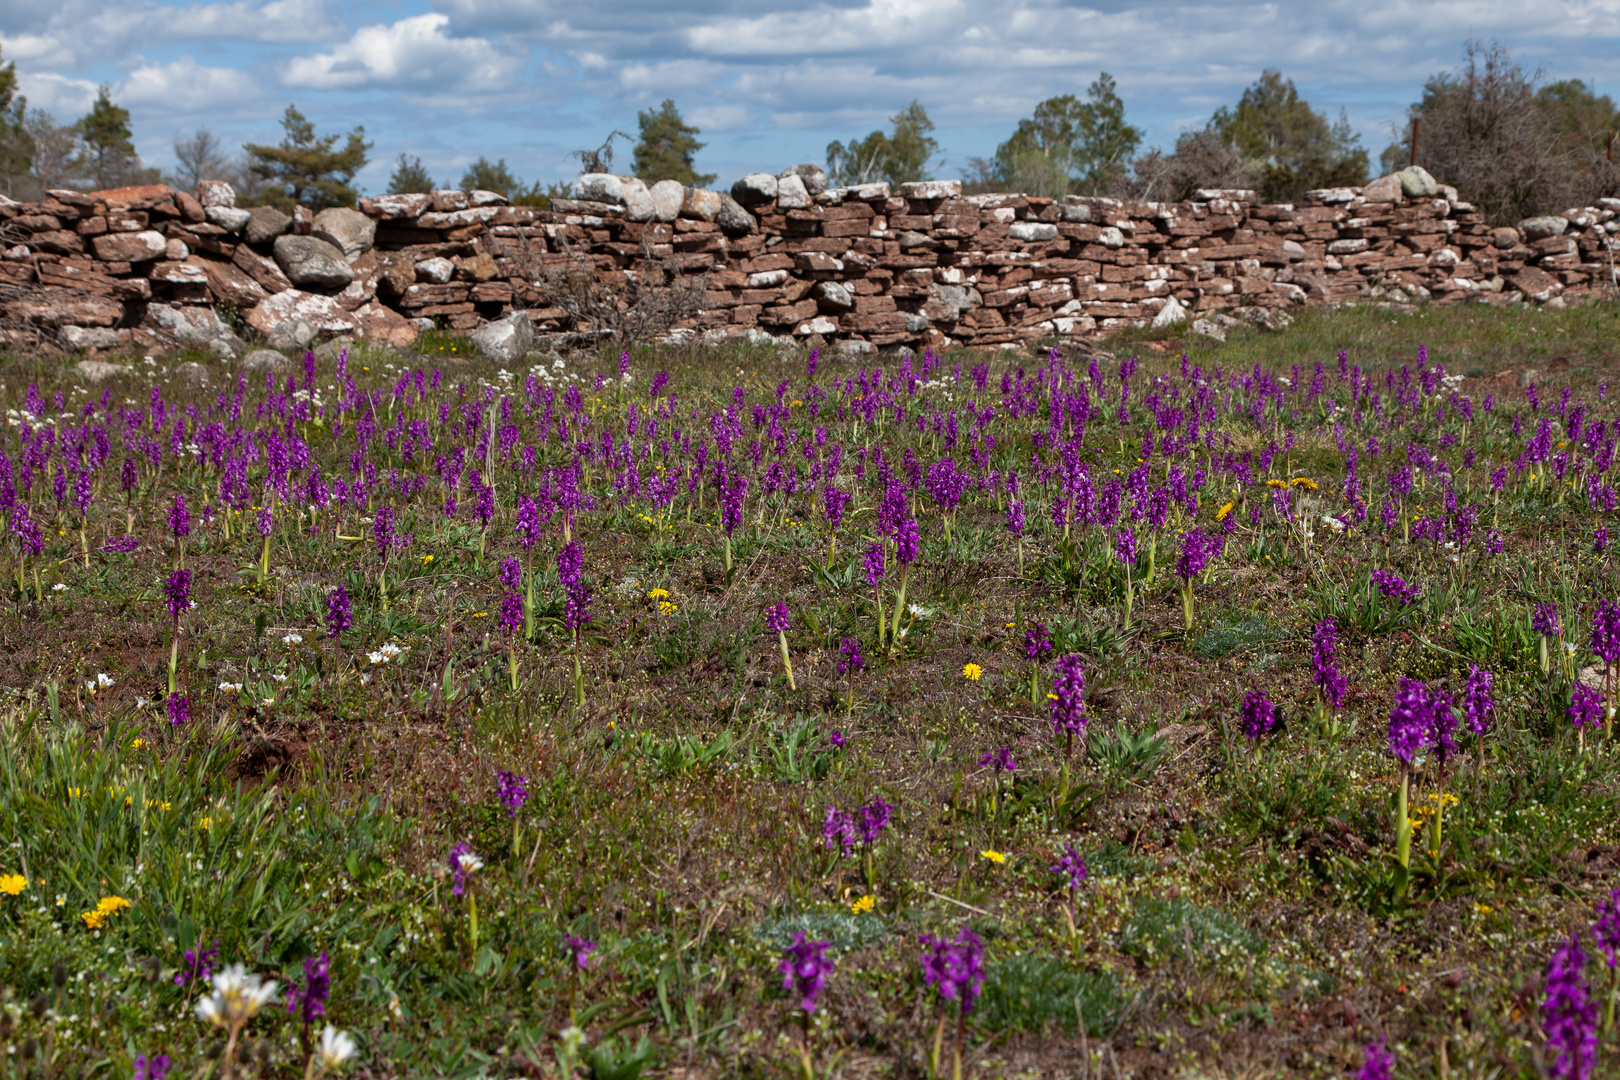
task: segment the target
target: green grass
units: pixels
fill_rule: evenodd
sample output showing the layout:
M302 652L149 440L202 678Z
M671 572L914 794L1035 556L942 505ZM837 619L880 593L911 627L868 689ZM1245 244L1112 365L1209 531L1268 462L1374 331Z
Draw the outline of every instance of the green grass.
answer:
M354 1035L364 1076L769 1076L796 1070L805 1038L819 1074L920 1077L942 1015L947 1066L959 1016L922 977L920 938L973 930L984 942L983 994L962 1029L968 1076L1344 1077L1372 1038L1388 1037L1402 1078L1452 1077L1535 1076L1540 981L1551 950L1620 885L1620 769L1609 729L1579 741L1565 714L1597 597L1614 597L1613 555L1593 551L1594 513L1575 489L1518 480L1512 466L1534 428L1510 429L1525 394L1499 373L1539 367L1542 402L1572 396L1613 429L1615 400L1596 390L1615 360L1616 309L1598 303L1562 313L1488 308L1302 311L1284 332L1238 331L1227 341L1133 333L1109 347L1140 358L1143 393L1181 384L1180 358L1227 375L1324 367L1333 393L1338 350L1383 384L1425 344L1477 405L1473 422L1428 411L1414 433L1482 514L1462 565L1430 542L1389 544L1369 527L1310 541L1274 515L1262 473L1235 507L1225 551L1197 581L1190 633L1174 568L1182 528L1218 529L1216 484L1191 508L1173 506L1124 619L1124 568L1095 530L1053 526L1049 479L1030 463L1048 414L1012 421L998 388L1043 355L949 356L901 425L810 416L802 355L748 346L632 350L633 384L617 386L618 356L570 356L596 439L624 432L661 368L677 401L639 467L642 480L686 460L656 439L701 432L742 387L740 462L781 382L799 468L819 426L846 448L841 485L858 490L834 546L813 485L769 494L754 471L727 579L712 481L662 507L613 489L594 460L585 483L597 506L576 516L594 619L580 639L582 705L556 564L558 520L525 549L512 530L537 417L520 411L528 363L507 380L451 335L427 335L413 357L359 347L348 371L380 396L373 499L396 504L411 545L389 555L384 609L368 506L310 515L302 492L275 523L264 582L253 507L265 489L263 383L247 387L242 423L262 432L243 514L200 522L223 477L213 455L139 465L134 493L119 491L125 422L98 412L112 442L80 550L78 517L38 474L27 502L47 545L18 578L18 542L6 529L0 552L0 874L27 878L17 895L0 894L0 1035L8 1076L130 1075L136 1054L173 1056L179 1075L222 1076L220 1033L198 1021L186 953L207 950L284 985L322 952L332 961L328 1021ZM855 483L855 450L879 445L896 474L945 450L914 418L958 410L957 463L970 463L968 397L997 407L989 467L1017 470L1028 517L1021 549L1007 529L1005 482L969 490L946 542L938 511L917 495L923 555L908 573L904 640L879 648L863 552L877 533L877 462ZM1410 434L1376 415L1301 408L1255 422L1223 411L1185 470L1279 443L1270 476L1314 478L1314 516L1342 506L1342 436L1358 445L1370 526ZM1391 694L1402 675L1456 692L1473 664L1494 672L1497 710L1484 740L1459 727L1456 757L1413 767L1413 815L1448 795L1439 850L1419 832L1405 884L1394 871L1395 764L1385 742ZM521 446L496 466L495 515L485 534L464 484L448 521L434 458L478 439L454 428L486 385L515 399ZM171 621L162 593L175 556L163 517L178 492L198 519L184 556L194 579L175 672L194 719L178 729L165 720ZM302 1076L302 1025L278 1002L245 1026L236 1075ZM1108 364L1108 405L1090 418L1083 459L1099 484L1137 468L1144 430L1116 422L1117 365ZM88 400L60 358L0 358L0 408L22 409L29 384L78 420ZM154 381L171 410L208 420L230 373L209 390L172 379L173 356L106 385L111 406L148 406ZM829 942L834 970L808 1026L777 967L797 935ZM1048 716L1054 657L1084 658L1086 727L1066 762ZM1314 624L1337 620L1347 706L1319 709L1310 656ZM880 796L893 808L888 827L849 854L823 840L830 808L851 812ZM351 479L352 413L339 446L311 419L274 427L308 442L327 482ZM533 568L532 633L502 630L501 559ZM1544 676L1529 616L1538 602L1554 602L1577 655ZM1256 748L1239 734L1238 705L1254 686L1277 701L1283 724ZM430 403L388 399L398 378L417 367L444 380ZM1371 569L1389 568L1420 589L1408 607L1367 586ZM436 445L409 458L380 433L417 419ZM1052 869L1068 844L1084 855L1090 875L1073 896ZM353 602L353 625L326 637L327 591L341 583ZM827 355L819 379L831 403L863 366ZM524 775L528 799L514 816L495 795L500 770ZM789 605L790 688L765 607ZM457 895L447 856L461 842L484 861ZM1441 512L1442 486L1429 475L1408 505ZM1024 641L1039 621L1055 650L1033 666ZM836 670L846 638L866 656L854 677ZM91 929L83 915L114 896L130 902ZM320 358L316 382L331 405L335 357ZM569 460L555 440L536 449L537 469ZM141 545L130 555L95 550L128 531ZM883 599L890 616L899 572L890 551ZM1592 959L1593 995L1606 1001L1611 975ZM394 468L424 487L407 498L389 480ZM1606 1030L1596 1076L1620 1061ZM1017 767L999 774L983 760L1004 748ZM989 390L973 391L968 372L984 361ZM569 942L595 943L583 968Z

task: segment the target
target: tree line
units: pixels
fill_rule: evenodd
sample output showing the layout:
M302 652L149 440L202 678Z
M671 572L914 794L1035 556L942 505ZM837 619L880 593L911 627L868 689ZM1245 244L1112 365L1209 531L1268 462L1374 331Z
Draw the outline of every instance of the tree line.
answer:
M1061 94L1040 102L988 159L975 156L960 170L969 192L1010 191L1052 197L1074 194L1180 201L1200 188L1253 188L1267 201L1292 202L1311 189L1366 184L1372 163L1343 111L1332 121L1301 97L1293 81L1268 69L1229 107L1218 108L1202 126L1179 134L1172 149L1143 148L1143 131L1129 123L1114 79L1104 71L1080 94ZM1527 71L1503 45L1468 41L1459 68L1430 77L1378 161L1385 173L1414 161L1482 207L1492 221L1512 221L1620 193L1620 176L1613 159L1620 115L1611 99L1580 80L1545 81L1543 71ZM353 184L373 148L361 126L343 135L322 133L293 105L286 107L280 144L245 144L237 157L206 127L175 140L176 170L166 174L142 164L134 148L128 114L102 85L89 113L67 127L17 94L15 65L0 66L0 192L28 200L53 187L99 188L163 180L187 189L205 177L231 180L244 204L350 206L359 196ZM927 109L915 100L890 119L890 129L827 145L825 159L831 181L841 184L932 179L945 164ZM717 178L696 170L700 131L666 98L658 108L639 112L636 136L615 130L598 148L576 152L583 173L611 171L617 141L631 143L630 173L649 181L668 179L705 187ZM479 158L445 186L496 191L519 204L544 205L568 186L525 182L501 159ZM400 152L387 188L392 193L426 192L439 187L420 158Z

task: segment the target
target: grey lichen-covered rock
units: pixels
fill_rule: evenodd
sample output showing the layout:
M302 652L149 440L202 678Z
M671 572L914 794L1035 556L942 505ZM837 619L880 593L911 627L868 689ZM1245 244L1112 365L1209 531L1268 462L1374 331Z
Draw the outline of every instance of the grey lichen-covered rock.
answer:
M1026 242L1035 242L1056 239L1058 235L1058 230L1055 224L1043 222L1032 222L1016 221L1009 226L1009 238L1015 241Z
M247 350L246 343L233 332L228 331L208 341L208 346L213 355L220 359L230 360L242 356Z
M662 222L673 222L679 216L685 200L686 188L677 180L662 180L652 185L647 191L653 207L653 219Z
M901 183L899 195L909 200L935 201L950 198L961 197L963 183L959 180L931 180Z
M292 228L293 218L271 207L262 206L253 209L244 230L244 236L250 244L265 244L286 233Z
M117 348L119 342L118 335L115 330L103 327L90 327L64 326L59 329L58 334L63 345L74 351L105 350Z
M1064 204L1061 209L1062 221L1070 223L1088 223L1092 221L1092 208L1085 204Z
M414 280L431 284L445 284L451 281L456 271L456 265L447 258L436 257L416 263L414 269Z
M290 361L285 354L274 349L258 349L248 353L241 359L241 368L252 371L277 370L289 365ZM314 332L311 326L310 334L311 340Z
M1399 174L1390 174L1372 181L1362 189L1362 196L1367 202L1380 203L1400 203L1404 196L1404 189Z
M827 172L818 165L806 163L792 166L778 174L777 178L780 182L790 176L797 176L803 184L808 195L812 198L825 192L828 188Z
M1151 321L1152 329L1162 329L1187 320L1188 316L1187 310L1173 294L1166 301Z
M1493 247L1499 250L1510 250L1518 245L1520 238L1518 230L1514 228L1503 226L1491 230L1491 242Z
M1403 195L1408 198L1432 198L1440 194L1440 187L1435 178L1420 166L1413 165L1395 174L1399 179Z
M126 373L128 369L123 366L100 360L86 359L78 362L74 367L75 373L81 378L88 382L99 382L105 379L115 377Z
M519 311L509 316L489 323L472 334L472 343L485 358L504 364L517 364L534 344L533 324L525 312Z
M173 375L190 384L197 386L206 385L209 381L209 371L205 366L195 361L186 361L176 366L173 370Z
M1221 342L1225 342L1227 338L1225 328L1208 319L1199 318L1192 321L1190 325L1190 332L1208 337Z
M225 208L235 208L236 193L230 183L219 180L199 180L195 188L195 196L199 203L206 208L216 207Z
M252 216L249 211L227 206L206 206L205 211L205 218L208 223L224 229L231 233L242 233Z
M312 235L337 247L350 262L374 245L376 232L376 221L352 208L334 207L320 211L314 218Z
M1282 253L1291 261L1299 261L1303 260L1308 256L1305 248L1296 241L1292 240L1285 240L1282 245Z
M1554 215L1547 215L1525 219L1519 223L1519 228L1523 233L1527 241L1532 242L1554 236L1560 236L1567 230L1569 223L1565 217Z
M625 217L632 222L643 223L656 219L656 208L647 185L637 177L622 181L622 196L625 209Z
M767 173L750 173L738 179L731 188L731 197L743 206L762 205L773 201L777 198L779 186L777 178Z
M276 238L273 251L276 261L293 285L340 289L354 280L354 273L340 249L325 240L312 236L283 235Z
M725 193L720 193L721 206L715 220L723 232L729 235L738 236L750 234L757 229L757 220L733 198Z
M799 176L790 174L777 180L777 205L779 209L805 209L811 205L812 198Z
M232 333L210 307L181 306L153 303L148 306L146 318L164 333L180 342L204 345L213 340Z
M574 190L576 199L614 204L623 204L623 195L624 179L616 175L603 173L585 174L574 181Z
M318 328L307 320L299 318L286 319L273 327L266 337L266 342L274 349L301 349L307 347L319 333Z
M854 309L855 304L854 299L849 289L842 283L834 281L820 281L812 288L812 295L821 310L839 313L847 312Z

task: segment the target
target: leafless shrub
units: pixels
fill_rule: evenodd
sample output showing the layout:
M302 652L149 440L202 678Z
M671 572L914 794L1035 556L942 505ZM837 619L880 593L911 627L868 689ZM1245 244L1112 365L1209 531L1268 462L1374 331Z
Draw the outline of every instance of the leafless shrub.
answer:
M1470 39L1460 69L1428 80L1421 100L1410 108L1410 117L1418 121L1416 161L1443 182L1455 186L1463 197L1479 206L1490 221L1503 224L1588 203L1618 190L1620 175L1606 154L1614 115L1612 103L1571 82L1538 88L1542 71L1526 71L1499 42L1487 46ZM1398 147L1387 153L1386 167L1411 155L1411 124L1397 135Z
M1155 148L1137 158L1134 164L1134 176L1124 193L1145 200L1174 202L1188 200L1198 188L1239 188L1248 186L1251 179L1248 168L1238 151L1210 130L1188 131L1179 136L1173 155L1166 155Z
M613 142L615 138L633 139L627 133L614 129L602 144L594 150L576 150L571 156L578 157L581 162L581 174L591 174L610 173L613 157Z
M522 278L538 290L546 306L561 309L574 331L599 333L610 338L615 348L654 340L698 314L707 287L708 273L685 274L669 259L654 257L650 238L643 234L638 269L626 271L623 283L608 280L585 253L560 239L562 261L546 260L537 255L521 229L518 246L502 245L497 254L510 260ZM514 289L514 305L521 303Z

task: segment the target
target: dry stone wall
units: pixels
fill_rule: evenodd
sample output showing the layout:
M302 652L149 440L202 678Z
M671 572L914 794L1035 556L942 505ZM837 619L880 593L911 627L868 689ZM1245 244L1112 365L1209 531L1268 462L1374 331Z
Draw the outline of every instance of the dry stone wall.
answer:
M190 193L156 185L93 192L51 191L42 203L0 202L0 325L8 343L102 350L184 341L239 356L244 324L275 347L299 347L321 336L346 334L407 347L430 325L466 332L501 319L521 330L488 337L525 346L533 335L598 333L582 294L622 307L677 284L689 299L671 333L784 338L859 351L891 346L996 346L1188 319L1195 330L1217 334L1236 317L1267 324L1296 306L1351 302L1562 304L1614 290L1619 200L1494 229L1452 190L1415 168L1358 187L1315 191L1297 204L1261 205L1249 191L1211 190L1177 204L1071 197L1061 200L1006 194L963 196L958 181L828 188L820 169L799 165L778 175L752 174L723 193L609 175L582 176L571 199L555 199L547 210L510 205L496 193L451 191L381 197L318 213L237 208L230 186L209 180Z

